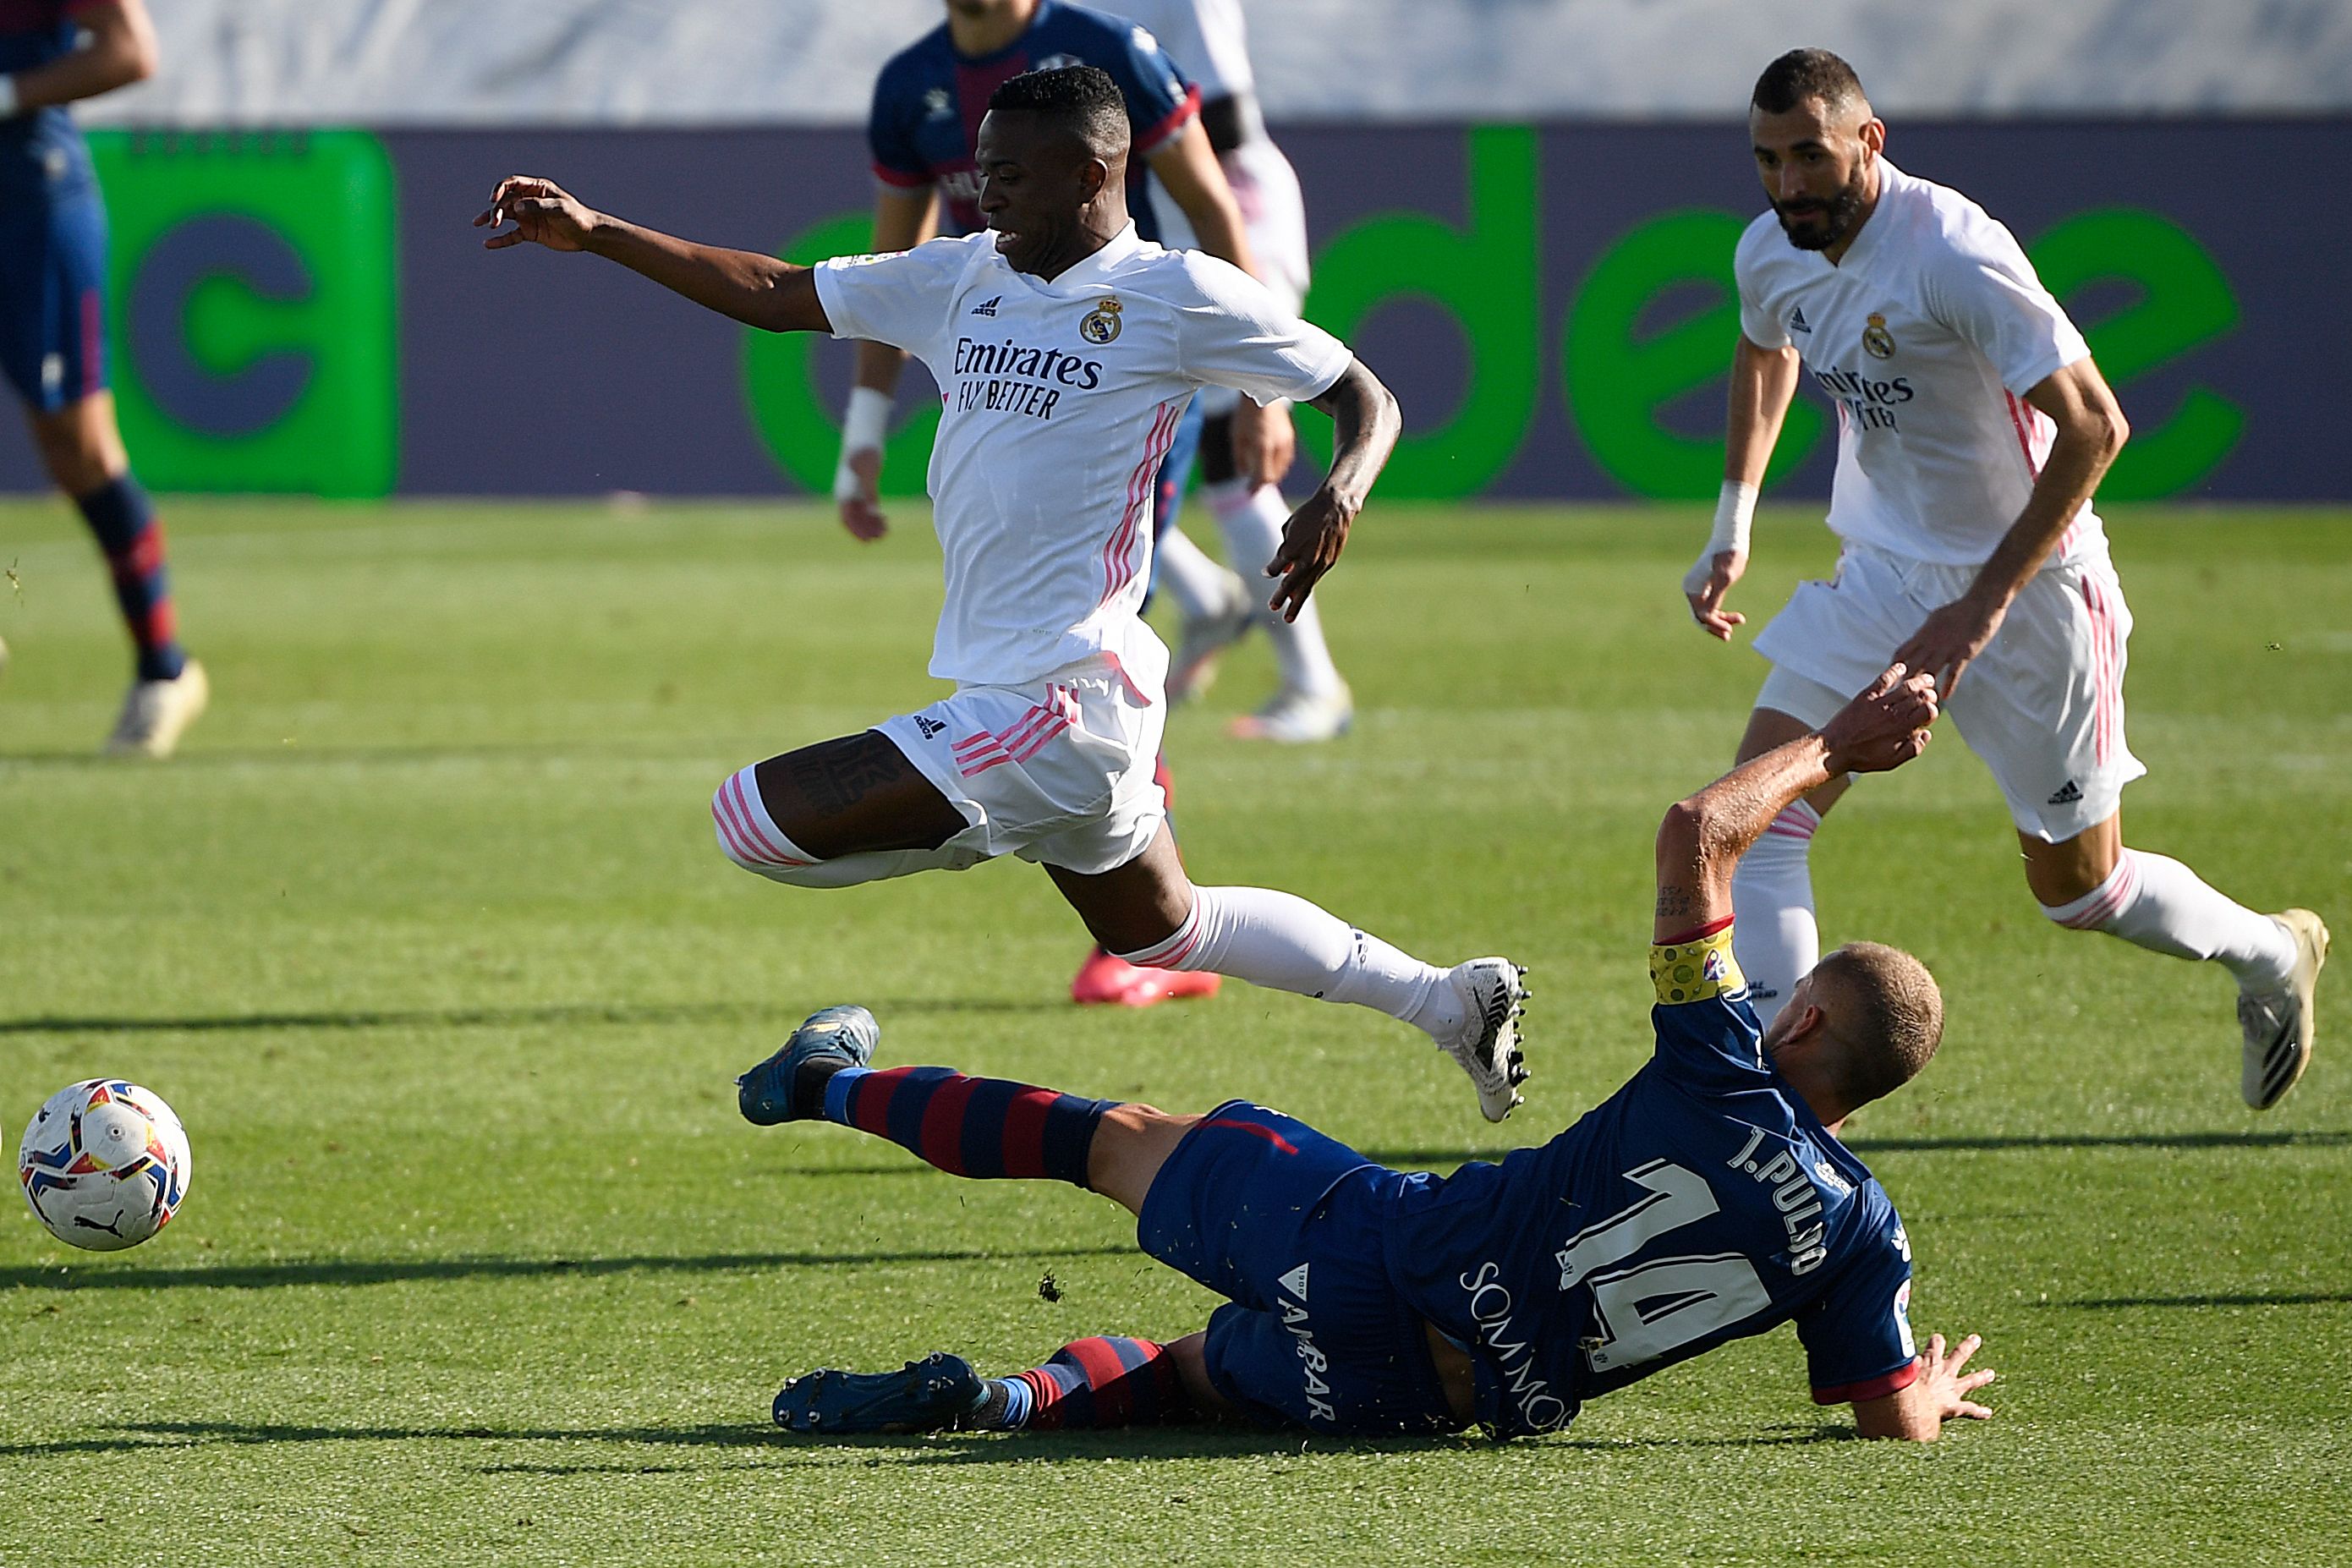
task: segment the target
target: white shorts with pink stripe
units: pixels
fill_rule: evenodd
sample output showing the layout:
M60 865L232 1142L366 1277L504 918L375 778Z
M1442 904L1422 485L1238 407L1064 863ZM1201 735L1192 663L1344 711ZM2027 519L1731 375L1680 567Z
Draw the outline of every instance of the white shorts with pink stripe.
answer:
M1103 654L1056 671L1045 679L1018 686L969 685L919 712L894 717L877 726L965 816L971 826L949 842L985 858L1008 854L1085 874L1112 870L1149 848L1166 816L1166 801L1155 775L1165 716L1160 701L1129 679L1116 658Z
M2124 786L2147 772L2126 744L2122 689L2132 618L2112 565L2103 552L2073 563L2045 567L2021 592L1985 652L1968 667L1945 709L1961 738L1992 772L2020 831L2052 843L2073 838L2116 812ZM1785 608L1758 636L1755 646L1774 666L1756 702L1818 727L1880 673L1930 612L1961 596L1977 569L1918 562L1849 541L1832 580L1801 583Z

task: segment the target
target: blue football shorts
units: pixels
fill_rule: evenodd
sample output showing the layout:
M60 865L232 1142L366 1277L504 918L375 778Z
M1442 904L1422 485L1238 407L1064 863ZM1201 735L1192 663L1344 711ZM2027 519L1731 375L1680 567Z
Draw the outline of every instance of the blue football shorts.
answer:
M1386 1272L1382 1222L1391 1193L1406 1178L1288 1116L1237 1100L1219 1106L1179 1143L1152 1184L1139 1220L1139 1242L1146 1252L1228 1299L1212 1316L1206 1337L1206 1370L1221 1394L1268 1424L1356 1436L1456 1430L1421 1323Z
M55 412L108 386L104 316L107 232L102 197L81 145L46 141L0 143L0 370L26 403L38 412Z

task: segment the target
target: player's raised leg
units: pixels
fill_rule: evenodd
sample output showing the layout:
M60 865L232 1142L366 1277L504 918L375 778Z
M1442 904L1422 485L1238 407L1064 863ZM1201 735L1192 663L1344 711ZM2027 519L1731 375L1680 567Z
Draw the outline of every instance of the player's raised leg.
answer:
M803 887L843 887L936 868L961 869L985 858L984 852L958 846L968 819L878 731L816 743L739 770L719 785L710 806L720 848L735 863L772 879Z
M1477 959L1442 970L1343 921L1302 898L1271 889L1243 887L1196 887L1186 875L1164 828L1143 853L1108 872L1087 874L1047 863L1057 886L1105 948L1139 964L1181 970L1210 970L1269 988L1371 1008L1423 1029L1471 1076L1486 1119L1499 1122L1521 1100L1516 1088L1528 1078L1519 1046L1519 1018L1526 994L1519 967L1502 958Z

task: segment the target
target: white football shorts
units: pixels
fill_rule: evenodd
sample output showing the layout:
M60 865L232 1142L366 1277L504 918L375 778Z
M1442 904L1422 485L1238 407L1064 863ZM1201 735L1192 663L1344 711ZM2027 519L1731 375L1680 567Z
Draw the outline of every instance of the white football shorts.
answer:
M2075 564L2046 567L2024 585L1984 653L1968 666L1944 708L1958 734L1993 773L2020 831L2050 843L2071 839L2116 813L2124 786L2147 772L2126 744L2122 689L2132 619L2110 560L2104 553ZM1818 727L1876 678L1930 612L1961 596L1978 569L1920 563L1868 545L1848 542L1831 580L1804 582L1755 640L1756 649L1773 663L1756 702Z
M1150 847L1166 817L1166 800L1155 776L1165 709L1129 679L1116 658L1104 653L1020 686L966 685L930 707L876 725L964 816L970 826L940 848L955 854L944 863L955 869L1006 854L1085 874L1098 874L1123 865Z

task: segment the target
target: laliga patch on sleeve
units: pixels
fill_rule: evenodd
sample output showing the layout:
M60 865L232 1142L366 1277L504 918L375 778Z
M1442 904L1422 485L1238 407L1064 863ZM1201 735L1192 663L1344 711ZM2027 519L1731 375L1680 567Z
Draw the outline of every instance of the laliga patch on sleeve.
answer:
M1906 1279L1898 1288L1894 1299L1893 1310L1902 1352L1905 1356L1916 1356L1916 1351L1908 1312L1912 1281Z

